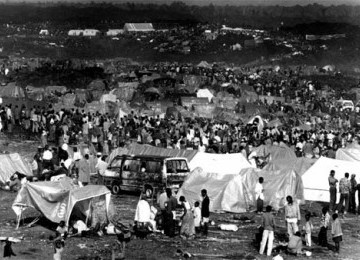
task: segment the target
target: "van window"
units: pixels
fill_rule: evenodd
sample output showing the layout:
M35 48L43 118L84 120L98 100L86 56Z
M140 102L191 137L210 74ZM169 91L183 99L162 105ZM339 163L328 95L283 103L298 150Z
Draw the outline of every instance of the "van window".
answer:
M159 161L147 161L146 166L146 171L148 172L157 173L161 173L162 169L161 170L162 163Z
M166 168L167 166L167 172L170 173L179 173L188 172L189 170L188 166L185 160L168 160L167 163Z
M120 159L114 159L111 163L110 167L121 167L121 164L122 160Z

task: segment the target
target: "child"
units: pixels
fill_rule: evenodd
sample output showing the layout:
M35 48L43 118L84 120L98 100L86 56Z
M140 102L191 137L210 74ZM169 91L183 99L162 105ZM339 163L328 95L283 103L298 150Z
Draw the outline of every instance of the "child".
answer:
M312 243L311 238L311 234L313 229L313 225L311 219L310 221L311 214L309 213L308 212L305 216L306 223L305 224L303 229L305 230L305 237L306 245L310 247L311 247Z
M62 253L64 248L64 242L63 242L60 240L55 240L54 243L54 252L53 259L56 260L60 260L62 259L61 256Z
M323 206L321 218L321 222L320 231L318 237L318 241L319 245L323 247L327 247L327 231L330 221L330 216L328 212L328 208Z
M194 204L194 219L195 231L196 233L200 233L201 214L200 204L199 201L196 201Z
M338 218L338 214L334 213L332 216L333 221L332 226L332 230L333 240L335 243L335 252L338 253L339 253L340 245L341 240L342 242L342 232L341 225Z
M12 247L12 242L8 240L6 240L5 243L3 257L6 258L8 257L11 258L11 256L15 256L17 255L13 252Z
M65 226L65 221L60 221L59 225L56 230L56 237L62 236L61 237L61 238L66 239L66 237L68 233L68 229L66 225Z

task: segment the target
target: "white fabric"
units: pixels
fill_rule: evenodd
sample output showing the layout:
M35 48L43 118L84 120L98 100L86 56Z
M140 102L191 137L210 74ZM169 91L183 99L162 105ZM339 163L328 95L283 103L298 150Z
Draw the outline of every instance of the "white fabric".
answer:
M52 152L48 150L45 150L43 154L43 159L46 160L51 160L53 157Z
M74 161L81 160L82 158L82 156L80 152L78 151L74 153L73 157Z
M211 102L211 101L214 96L210 91L209 89L199 89L197 92L197 97L200 98L208 98L208 101Z
M151 211L149 203L145 200L140 200L138 203L136 210L135 216L134 220L138 222L150 222L151 218Z
M258 182L255 187L256 200L260 198L262 200L264 200L263 189L263 185Z
M273 246L274 235L274 231L266 230L263 231L263 232L261 244L259 253L262 254L264 253L265 247L268 242L267 249L267 255L270 256L271 256L271 254Z
M77 220L73 226L74 228L78 230L78 233L81 233L83 231L87 231L88 229L86 225L83 221L79 220L78 221Z

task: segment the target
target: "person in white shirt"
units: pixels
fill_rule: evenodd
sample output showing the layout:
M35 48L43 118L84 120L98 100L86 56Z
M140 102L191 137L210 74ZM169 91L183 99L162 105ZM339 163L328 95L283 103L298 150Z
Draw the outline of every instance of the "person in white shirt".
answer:
M199 200L198 202L197 200L194 204L194 211L193 209L194 221L195 231L196 233L200 233L201 217L201 212Z
M263 187L263 183L264 181L263 177L260 177L258 182L255 187L255 196L257 209L257 213L261 214L263 211L263 206L264 196L263 191L264 191Z
M143 223L147 223L150 222L151 211L149 203L146 201L144 196L142 196L137 205L135 215L135 219L134 217L135 222Z

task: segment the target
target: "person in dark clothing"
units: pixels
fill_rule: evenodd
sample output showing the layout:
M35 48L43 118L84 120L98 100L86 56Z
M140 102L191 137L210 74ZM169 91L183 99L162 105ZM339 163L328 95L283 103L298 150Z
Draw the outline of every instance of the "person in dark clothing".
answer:
M11 242L7 240L6 242L5 240L4 252L3 257L6 258L8 257L11 258L11 256L16 256L16 255L13 251L12 247L10 246L12 246L12 242Z
M207 195L207 191L208 190L204 189L201 191L201 195L203 198L201 210L201 214L203 227L203 235L206 236L208 235L208 226L210 214L209 208L210 202L209 198Z
M167 187L166 192L168 199L166 203L165 201L165 210L163 218L164 222L163 224L164 226L164 234L170 237L174 237L175 235L175 228L174 213L173 213L176 209L178 203L176 198L172 196L172 191L169 187L168 189Z

